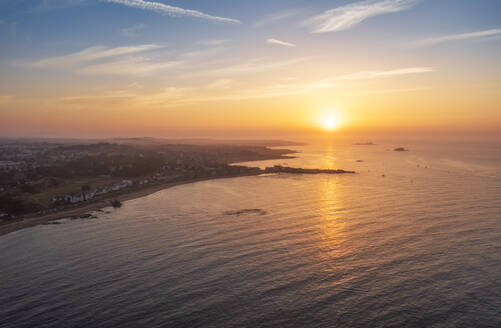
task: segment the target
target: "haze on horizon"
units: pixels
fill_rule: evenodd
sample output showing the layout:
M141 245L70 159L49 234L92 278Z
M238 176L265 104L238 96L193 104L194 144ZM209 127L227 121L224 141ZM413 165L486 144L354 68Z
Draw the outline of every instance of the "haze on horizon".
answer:
M501 2L496 0L473 1L433 0L310 1L302 0L251 1L155 0L4 0L0 4L0 136L108 137L123 136L190 137L322 135L336 131L348 133L459 133L499 135L501 123L501 64Z

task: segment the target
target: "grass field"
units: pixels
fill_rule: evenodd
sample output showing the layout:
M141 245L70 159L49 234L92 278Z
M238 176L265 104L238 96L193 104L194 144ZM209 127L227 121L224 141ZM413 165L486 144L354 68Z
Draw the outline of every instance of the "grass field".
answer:
M86 185L90 186L91 190L92 190L100 186L106 186L121 181L121 178L105 177L91 177L87 178L64 179L58 186L49 187L38 193L22 193L20 197L27 206L32 207L37 207L42 209L46 209L50 207L52 198L58 196L69 194L75 192L81 191L82 186Z

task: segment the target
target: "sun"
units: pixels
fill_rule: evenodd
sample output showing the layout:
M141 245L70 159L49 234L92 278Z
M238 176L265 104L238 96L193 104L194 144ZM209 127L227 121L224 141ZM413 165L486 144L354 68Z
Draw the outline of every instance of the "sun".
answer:
M323 124L325 129L330 131L334 130L339 126L339 122L337 118L333 116L328 116L324 118L324 120Z
M319 111L317 114L314 121L317 128L326 131L332 132L342 128L346 123L345 117L342 112L338 109L333 108L330 108Z

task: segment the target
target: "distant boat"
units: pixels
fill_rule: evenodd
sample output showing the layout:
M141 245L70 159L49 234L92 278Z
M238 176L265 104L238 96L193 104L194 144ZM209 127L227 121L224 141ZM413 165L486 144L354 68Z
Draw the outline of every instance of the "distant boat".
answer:
M110 201L111 205L115 208L119 208L123 205L122 204L119 200L115 199L115 200Z

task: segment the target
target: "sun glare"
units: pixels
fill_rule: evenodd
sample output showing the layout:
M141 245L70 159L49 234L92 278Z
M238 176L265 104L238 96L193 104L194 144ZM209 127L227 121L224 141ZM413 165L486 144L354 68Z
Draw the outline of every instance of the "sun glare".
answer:
M334 130L339 126L339 122L336 117L332 116L329 116L325 118L323 124L325 129L330 131Z

